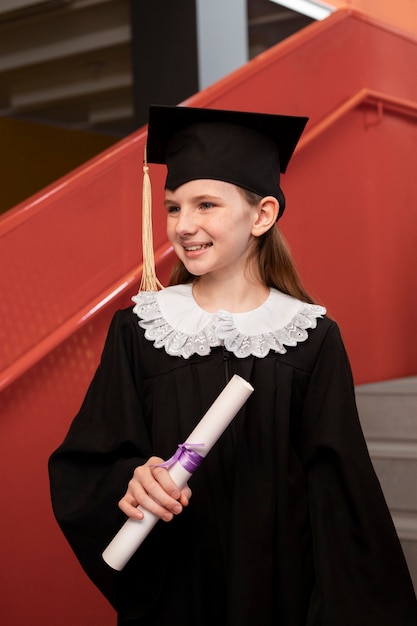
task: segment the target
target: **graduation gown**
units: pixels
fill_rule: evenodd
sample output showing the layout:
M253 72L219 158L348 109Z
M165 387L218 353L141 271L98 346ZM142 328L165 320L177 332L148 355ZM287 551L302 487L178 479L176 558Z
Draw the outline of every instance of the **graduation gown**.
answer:
M286 324L287 338L280 352L267 348L261 358L251 353L245 357L214 340L202 356L194 350L173 356L177 342L161 341L161 325L142 322L131 308L114 314L99 366L83 404L66 437L49 462L53 508L59 524L86 573L117 610L120 624L151 626L178 624L192 626L417 626L416 599L400 545L378 481L371 464L357 415L351 371L337 324L326 317L316 319L307 331ZM135 468L153 455L168 459L189 434L235 372L250 382L255 391L189 481L193 494L188 507L170 523L159 521L121 573L111 570L100 555L125 520L117 505Z

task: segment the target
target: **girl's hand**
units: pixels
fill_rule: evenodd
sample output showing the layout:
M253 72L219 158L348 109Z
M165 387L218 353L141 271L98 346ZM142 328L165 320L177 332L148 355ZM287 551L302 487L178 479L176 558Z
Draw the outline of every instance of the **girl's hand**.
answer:
M163 463L163 459L156 457L151 457L145 464L136 468L132 478L129 482L126 493L119 502L119 507L127 516L137 519L143 519L143 513L138 506L151 512L164 521L169 521L183 510L183 507L188 505L191 495L191 491L187 484L181 491L176 485L169 474L167 469L156 465Z

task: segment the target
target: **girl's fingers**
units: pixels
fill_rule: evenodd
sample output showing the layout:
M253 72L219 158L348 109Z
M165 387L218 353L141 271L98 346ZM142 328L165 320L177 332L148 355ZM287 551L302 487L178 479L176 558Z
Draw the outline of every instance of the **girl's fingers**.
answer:
M137 504L132 500L130 502L126 495L119 501L118 505L119 507L125 515L131 518L142 520L143 518L143 512L139 509Z
M189 488L187 484L181 491L181 493L179 501L183 506L188 506L192 493L190 488Z
M119 502L120 509L128 516L138 519L143 519L143 512L137 509L138 505L141 509L146 509L158 517L166 521L170 521L173 517L182 511L183 506L187 506L191 493L187 485L183 490L179 489L170 476L166 468L156 466L163 461L157 457L153 457L144 465L136 468L125 495Z

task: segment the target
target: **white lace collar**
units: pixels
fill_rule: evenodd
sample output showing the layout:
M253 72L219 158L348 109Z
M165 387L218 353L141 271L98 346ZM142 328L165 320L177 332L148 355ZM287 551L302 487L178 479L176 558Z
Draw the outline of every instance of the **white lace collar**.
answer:
M187 358L194 354L203 356L209 354L212 347L224 345L227 350L242 358L252 355L258 357L265 357L271 349L279 353L286 353L286 346L293 346L306 340L308 336L306 329L316 328L318 317L322 317L326 312L325 307L304 303L275 289L271 289L267 300L259 307L249 312L232 314L226 311L220 310L216 313L211 313L201 309L193 297L191 283L166 288L157 292L140 292L131 299L136 303L133 310L140 320L139 324L145 331L145 338L153 342L156 348L163 347L169 355Z

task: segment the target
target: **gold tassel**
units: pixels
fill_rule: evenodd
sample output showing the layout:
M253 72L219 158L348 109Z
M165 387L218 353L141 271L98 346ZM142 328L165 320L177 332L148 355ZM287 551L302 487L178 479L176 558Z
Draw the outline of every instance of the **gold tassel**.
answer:
M156 275L153 241L152 220L152 194L147 159L146 144L144 154L143 179L142 202L142 253L143 259L142 276L139 291L156 291L163 288L163 286L158 279Z

